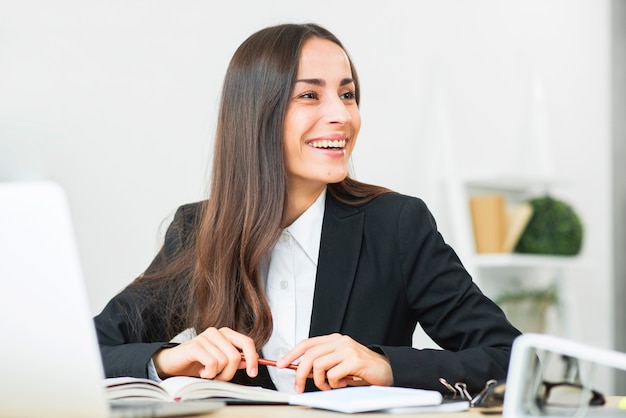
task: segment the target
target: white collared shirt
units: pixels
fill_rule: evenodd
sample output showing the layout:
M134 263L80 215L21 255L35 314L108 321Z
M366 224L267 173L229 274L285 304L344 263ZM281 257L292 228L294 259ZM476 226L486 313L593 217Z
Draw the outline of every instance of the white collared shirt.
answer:
M280 358L299 342L307 338L309 333L322 226L325 204L326 190L324 190L312 205L295 221L283 231L272 252L268 267L261 272L273 319L273 331L269 340L262 349L262 353L265 358L276 360ZM279 391L294 392L295 372L291 370L268 367L270 377Z
M307 338L309 332L322 227L325 205L326 190L324 190L312 205L295 221L283 231L271 254L269 263L260 268L273 319L273 332L269 340L262 349L262 353L265 358L276 360L280 358L299 342ZM279 391L294 392L295 372L291 370L268 367L270 377ZM196 337L195 329L187 329L173 339L172 342L183 342ZM148 374L150 379L161 382L151 358L148 367Z

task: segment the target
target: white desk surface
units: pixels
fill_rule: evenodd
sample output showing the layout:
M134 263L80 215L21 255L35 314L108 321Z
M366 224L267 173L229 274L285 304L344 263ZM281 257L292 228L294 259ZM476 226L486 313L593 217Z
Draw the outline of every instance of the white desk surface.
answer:
M261 406L251 405L242 406L238 405L229 405L217 411L198 417L201 418L298 418L351 417L359 418L382 417L388 417L392 416L409 418L416 417L425 418L429 416L435 416L441 418L489 417L484 415L477 411L469 411L449 414L437 413L432 415L426 414L398 414L394 415L382 413L368 413L348 414L309 408L307 407L283 405L269 406L265 405Z
M480 408L473 408L467 411L454 413L412 414L400 414L370 413L348 414L321 410L298 406L279 405L273 406L260 406L249 405L245 406L235 405L229 405L219 410L205 415L200 416L197 418L309 418L342 417L366 418L383 417L425 418L429 417L442 418L475 418L480 417L484 418L495 417L499 417L502 415L482 414ZM607 406L616 407L622 396L609 396L607 399ZM626 409L623 414L626 416Z

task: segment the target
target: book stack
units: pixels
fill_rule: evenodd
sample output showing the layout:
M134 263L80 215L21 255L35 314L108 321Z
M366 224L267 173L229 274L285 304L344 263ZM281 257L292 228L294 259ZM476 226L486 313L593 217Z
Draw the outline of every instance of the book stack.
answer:
M501 194L490 194L486 195L479 195L470 197L470 207L476 253L507 253L512 252L532 215L533 210L531 205L527 203L512 205L507 204L505 196Z

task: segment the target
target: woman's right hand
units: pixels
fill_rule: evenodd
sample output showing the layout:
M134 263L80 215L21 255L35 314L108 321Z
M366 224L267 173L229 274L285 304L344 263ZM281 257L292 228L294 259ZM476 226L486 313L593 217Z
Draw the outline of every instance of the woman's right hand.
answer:
M238 369L245 368L248 376L255 377L258 373L258 356L254 342L251 338L226 327L218 329L212 326L191 340L184 342L177 346L160 350L152 358L159 377L163 378L180 375L227 381L231 380ZM242 361L242 352L246 360Z

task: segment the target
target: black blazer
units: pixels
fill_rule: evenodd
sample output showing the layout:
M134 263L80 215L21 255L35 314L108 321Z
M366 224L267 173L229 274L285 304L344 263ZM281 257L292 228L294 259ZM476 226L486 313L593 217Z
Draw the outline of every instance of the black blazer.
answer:
M488 379L505 379L512 342L520 333L508 322L500 308L480 292L450 246L446 244L437 229L434 219L421 199L394 193L386 194L361 207L348 206L339 202L328 192L323 223L311 322L309 336L318 336L337 332L348 335L363 344L388 356L393 371L394 385L440 390L445 390L438 380L441 376L450 382L465 382L471 391L479 391ZM166 338L159 339L159 329L164 328L163 313L154 311L147 322L138 323L132 312L137 300L131 286L115 297L95 319L96 327L107 376L132 375L145 377L147 364L153 353L165 344ZM184 205L179 209L166 235L164 247L151 266L158 265L186 241L193 228L201 204ZM419 349L411 347L413 333L418 322L429 336L443 349ZM244 383L273 387L266 370L261 370L258 379L247 379L242 372L234 380ZM315 387L309 382L307 391Z

